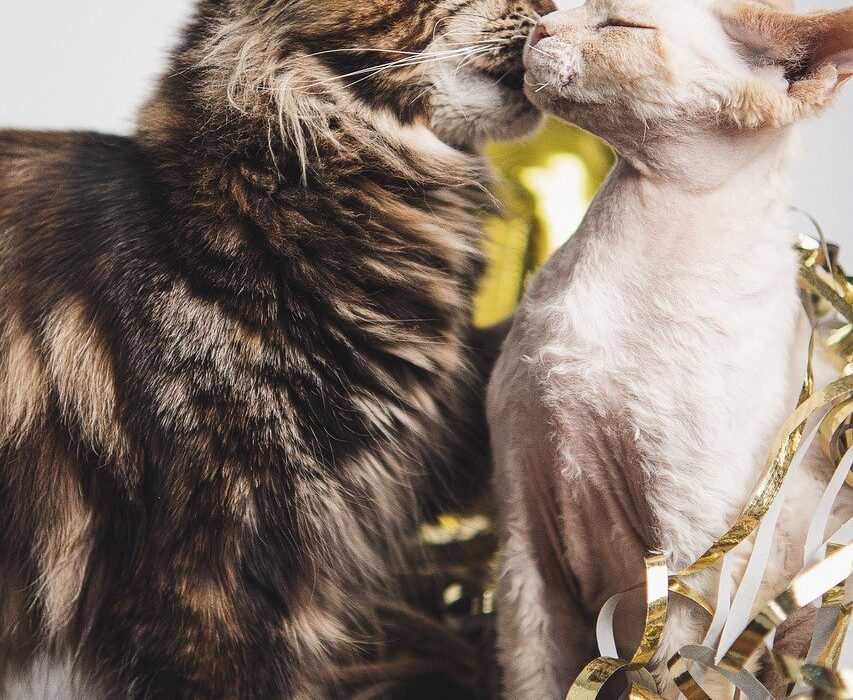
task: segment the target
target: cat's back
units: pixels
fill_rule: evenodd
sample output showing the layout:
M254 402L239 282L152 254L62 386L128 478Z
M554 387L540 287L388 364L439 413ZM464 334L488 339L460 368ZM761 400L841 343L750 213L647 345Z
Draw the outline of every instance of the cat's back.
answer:
M146 174L142 166L144 155L133 139L121 136L79 131L29 131L0 129L0 197L6 198L22 188L37 185L43 190L61 184L61 180L73 179L74 183L80 185L87 183L91 185L113 183ZM35 181L36 175L43 179Z
M94 291L110 288L123 267L126 273L131 260L149 257L144 251L156 244L158 224L166 207L159 193L154 172L140 148L130 138L85 132L0 131L0 271L3 277L0 287L5 305L27 297L54 297L50 303L57 303L59 296L89 287Z
M93 245L113 236L125 235L142 221L150 221L158 208L155 178L145 156L132 139L89 132L0 131L0 236L7 238L12 230L24 230L29 238L49 237L73 239Z

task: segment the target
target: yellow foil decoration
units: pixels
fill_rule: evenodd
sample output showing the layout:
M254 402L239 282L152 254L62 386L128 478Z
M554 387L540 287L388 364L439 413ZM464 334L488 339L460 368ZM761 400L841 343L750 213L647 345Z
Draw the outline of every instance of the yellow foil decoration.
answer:
M474 305L474 323L482 328L504 320L512 313L523 296L527 281L576 227L615 161L612 150L602 140L575 126L551 118L536 135L508 143L494 143L487 148L487 155L497 174L495 190L502 205L501 216L488 218L485 225L487 269Z

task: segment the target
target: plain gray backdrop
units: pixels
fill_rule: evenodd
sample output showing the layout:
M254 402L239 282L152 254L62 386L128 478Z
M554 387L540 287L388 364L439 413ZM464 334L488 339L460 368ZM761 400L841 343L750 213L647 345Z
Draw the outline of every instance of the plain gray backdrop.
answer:
M192 9L191 0L0 0L0 127L67 129L91 129L126 134L132 130L135 112L151 90L156 76L165 64L169 50ZM802 130L803 149L796 173L796 204L814 214L821 222L829 238L844 245L849 266L853 261L853 80L830 113L805 124ZM842 7L852 0L826 0L821 6ZM818 6L814 0L800 1L801 10ZM580 0L565 0L562 5L578 5Z

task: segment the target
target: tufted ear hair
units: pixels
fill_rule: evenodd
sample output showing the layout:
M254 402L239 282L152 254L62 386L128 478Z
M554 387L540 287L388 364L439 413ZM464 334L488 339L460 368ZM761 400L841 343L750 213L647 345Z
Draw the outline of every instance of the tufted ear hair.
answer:
M748 0L721 0L714 6L725 32L745 51L749 61L759 68L777 68L785 77L788 89L783 91L758 75L746 84L730 107L730 115L737 124L755 127L764 124L783 125L819 110L831 101L841 85L853 75L853 7L836 10L798 14Z

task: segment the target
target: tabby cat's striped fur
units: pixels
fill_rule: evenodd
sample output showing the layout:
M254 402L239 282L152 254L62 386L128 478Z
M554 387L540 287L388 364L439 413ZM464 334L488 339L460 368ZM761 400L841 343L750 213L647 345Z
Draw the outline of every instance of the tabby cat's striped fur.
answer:
M483 453L480 419L483 370L470 354L470 300L479 268L479 215L489 205L482 162L473 154L483 139L529 129L537 117L521 94L521 50L532 23L549 0L205 0L132 138L70 133L0 132L0 688L40 655L71 659L74 676L103 698L317 698L309 681L348 640L348 593L387 582L398 538L421 510L457 483L483 478L463 455Z

